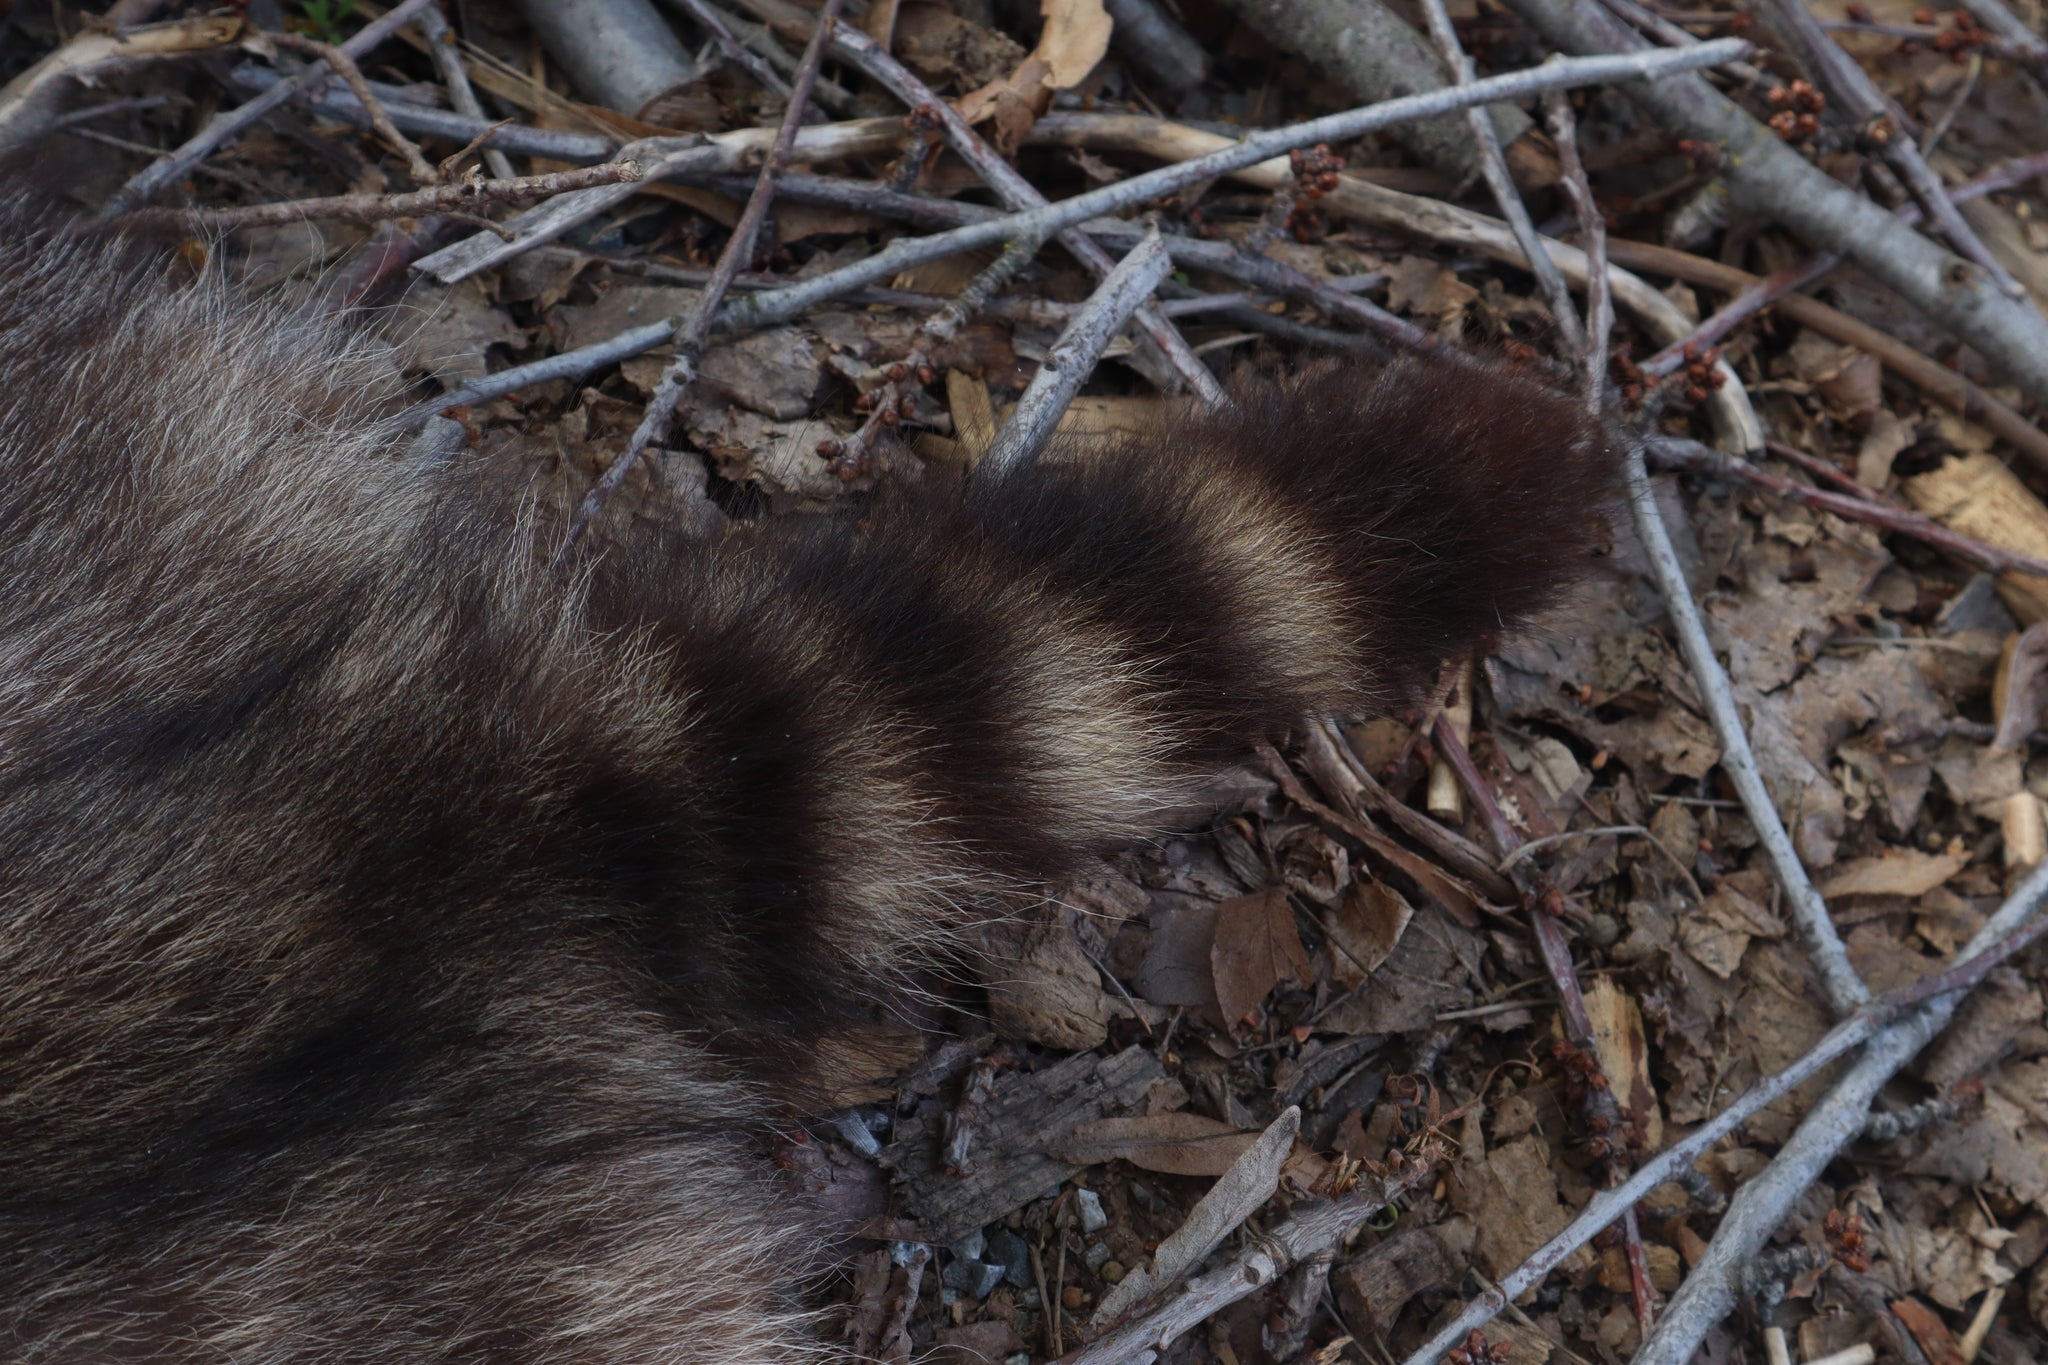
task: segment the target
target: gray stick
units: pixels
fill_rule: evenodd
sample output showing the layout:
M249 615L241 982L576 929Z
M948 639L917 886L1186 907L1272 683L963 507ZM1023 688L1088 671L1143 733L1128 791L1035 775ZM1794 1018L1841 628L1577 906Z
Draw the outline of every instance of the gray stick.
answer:
M1655 500L1640 447L1628 456L1626 478L1632 522L1649 558L1652 573L1670 611L1681 647L1722 747L1720 766L1730 779L1765 848L1832 1007L1838 1016L1845 1016L1869 1001L1869 990L1854 969L1822 899L1806 874L1759 770L1726 675L1717 660Z
M1104 279L1085 307L1077 313L1047 356L981 462L981 469L992 476L1022 467L1037 457L1080 387L1094 369L1108 345L1168 273L1172 262L1155 227Z

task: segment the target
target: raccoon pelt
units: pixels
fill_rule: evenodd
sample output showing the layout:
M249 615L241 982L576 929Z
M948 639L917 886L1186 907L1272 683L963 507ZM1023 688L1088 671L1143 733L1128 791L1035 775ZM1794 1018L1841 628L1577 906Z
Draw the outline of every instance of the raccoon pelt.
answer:
M1216 766L1316 711L1368 711L1416 694L1442 660L1524 620L1580 570L1615 463L1612 445L1575 405L1516 378L1414 361L1243 390L1230 412L1180 415L1115 450L952 486L894 490L860 519L772 520L687 551L608 552L565 581L552 546L471 460L421 465L377 425L392 400L389 360L330 327L187 280L120 241L40 232L16 212L0 248L0 1361L317 1364L786 1362L822 1348L786 1292L804 1246L756 1155L763 1126L810 1099L847 1003L885 995L933 942L1015 904L1023 891L1156 828Z

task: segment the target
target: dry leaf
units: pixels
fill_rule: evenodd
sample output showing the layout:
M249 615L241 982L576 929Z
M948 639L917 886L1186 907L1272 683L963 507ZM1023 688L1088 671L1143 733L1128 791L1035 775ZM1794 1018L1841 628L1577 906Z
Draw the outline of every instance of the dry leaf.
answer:
M1332 978L1341 989L1355 988L1392 953L1412 919L1414 910L1400 894L1384 881L1355 881L1327 917Z
M2048 707L2048 623L2036 624L2008 640L2001 653L1993 688L1993 713L1998 727L1991 742L1993 749L2017 750L2040 725L2044 707Z
M1936 854L1895 847L1878 856L1855 859L1843 864L1821 883L1819 890L1826 900L1855 895L1888 895L1916 897L1926 894L1962 870L1970 861L1968 850Z
M1234 1023L1256 1015L1268 992L1285 976L1306 982L1310 967L1284 888L1272 888L1223 902L1218 906L1214 941L1211 950L1211 966L1218 999L1225 1019Z
M1179 1175L1221 1176L1254 1144L1257 1136L1230 1124L1189 1112L1170 1112L1161 1114L1106 1118L1080 1124L1044 1147L1047 1154L1072 1165L1094 1165L1120 1159L1147 1170Z
M1044 25L1034 55L1043 60L1048 70L1044 80L1051 89L1070 88L1083 80L1107 52L1113 25L1102 0L1044 0L1042 7Z

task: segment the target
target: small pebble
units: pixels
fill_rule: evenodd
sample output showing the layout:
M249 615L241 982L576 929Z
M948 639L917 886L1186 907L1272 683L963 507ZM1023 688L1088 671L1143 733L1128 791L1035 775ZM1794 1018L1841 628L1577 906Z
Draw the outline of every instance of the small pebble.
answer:
M1076 1191L1076 1204L1084 1233L1093 1234L1100 1231L1107 1226L1108 1218L1098 1194L1093 1190L1082 1188Z
M999 1228L988 1235L984 1257L989 1263L1001 1266L1009 1283L1020 1289L1031 1289L1034 1284L1031 1267L1029 1249L1023 1238L1007 1228Z
M967 1260L983 1260L986 1241L984 1229L976 1229L955 1241L948 1248L954 1256Z
M1085 1266L1092 1271L1097 1270L1109 1259L1110 1252L1106 1244L1101 1242L1092 1242L1085 1247L1082 1258Z

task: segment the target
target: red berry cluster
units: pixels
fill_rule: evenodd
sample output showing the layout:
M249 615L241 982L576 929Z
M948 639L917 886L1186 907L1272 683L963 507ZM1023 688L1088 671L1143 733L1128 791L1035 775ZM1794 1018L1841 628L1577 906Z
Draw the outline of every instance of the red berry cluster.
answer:
M1293 150L1290 154L1290 168L1299 191L1307 198L1316 200L1336 191L1339 186L1339 177L1345 163L1342 158L1333 153L1327 143L1319 143L1309 148Z
M1777 112L1769 119L1769 125L1783 140L1794 143L1811 141L1820 131L1819 113L1825 108L1826 96L1802 78L1768 92L1767 101Z
M1512 1354L1510 1343L1504 1341L1489 1343L1481 1331L1475 1328L1467 1336L1463 1345L1446 1352L1446 1359L1450 1365L1506 1365Z
M1960 62L1990 41L1992 36L1969 10L1957 9L1949 13L1950 26L1941 29L1930 41L1934 49L1950 56L1951 60ZM1920 11L1915 14L1916 22L1931 22L1934 17L1930 14L1927 20L1921 20L1920 15L1928 12Z
M1837 1209L1830 1209L1823 1220L1823 1234L1835 1259L1853 1273L1862 1274L1870 1269L1872 1258L1867 1242L1867 1231L1860 1215L1846 1215Z
M1718 347L1709 347L1703 350L1696 345L1688 343L1682 350L1683 362L1682 372L1685 381L1684 396L1689 403L1696 404L1704 402L1712 392L1723 387L1726 378L1719 368L1723 350Z

